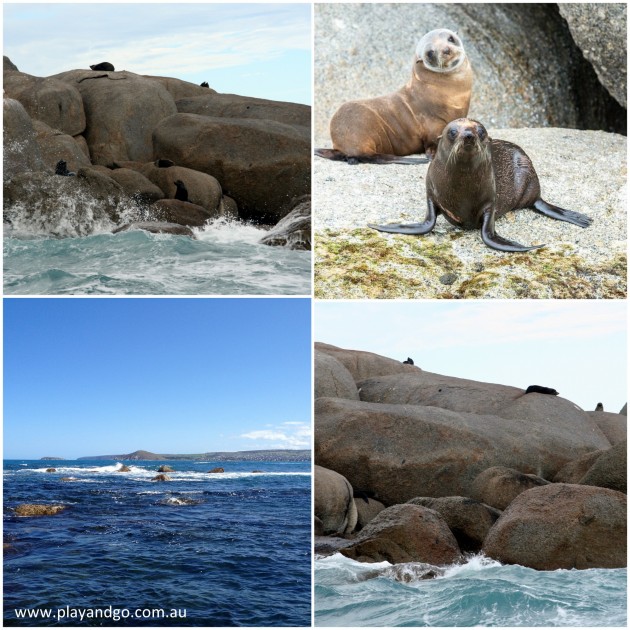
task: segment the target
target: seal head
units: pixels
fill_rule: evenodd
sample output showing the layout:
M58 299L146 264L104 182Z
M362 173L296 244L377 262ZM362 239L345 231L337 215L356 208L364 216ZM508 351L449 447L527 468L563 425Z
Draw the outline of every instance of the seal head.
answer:
M447 29L436 29L424 35L419 42L416 48L416 63L422 63L429 70L434 72L445 73L452 72L462 66L466 59L466 54L461 40L456 33Z

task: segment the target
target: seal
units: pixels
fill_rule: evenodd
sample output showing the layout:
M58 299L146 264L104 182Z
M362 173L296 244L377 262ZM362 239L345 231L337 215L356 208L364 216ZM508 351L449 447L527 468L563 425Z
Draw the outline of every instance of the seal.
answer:
M551 395L558 395L559 392L552 388L536 385L531 385L526 389L525 394L536 393Z
M205 81L200 84L201 87L209 88L209 86L208 82Z
M90 66L91 70L96 71L115 71L114 67L111 63L107 62L102 62L97 64L93 65Z
M168 159L159 158L153 163L159 168L168 168L174 166L175 164L174 162Z
M401 363L405 364L414 365L414 363L413 359L409 358Z
M74 176L77 174L68 170L66 160L59 160L56 165L55 170L55 175L66 176Z
M184 201L188 201L188 192L186 187L184 183L180 180L176 180L174 183L176 187L175 198L177 200Z
M405 160L398 157L425 152L429 159L435 154L439 134L450 121L467 115L470 101L473 77L471 67L460 38L456 33L447 29L436 29L424 35L417 45L411 77L407 84L394 93L376 98L350 101L342 105L332 117L329 127L334 149L316 149L314 154L329 159L346 161L352 164L363 162L408 164L424 162L428 160Z
M595 411L604 411L603 403L599 402L596 406Z
M519 146L506 141L490 139L484 126L478 121L462 118L448 124L440 138L436 155L429 166L426 182L428 212L423 223L412 224L368 225L374 229L385 232L418 235L432 232L440 212L451 224L464 229L481 229L482 240L488 247L505 252L524 252L539 248L545 245L525 246L497 235L495 231L495 220L511 210L531 208L546 216L585 228L592 224L592 219L585 215L549 204L541 198L539 181L531 160Z

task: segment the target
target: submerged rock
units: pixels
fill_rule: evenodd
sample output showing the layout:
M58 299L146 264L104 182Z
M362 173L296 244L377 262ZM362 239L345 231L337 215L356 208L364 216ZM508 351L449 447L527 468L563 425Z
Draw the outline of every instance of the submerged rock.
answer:
M224 473L225 472L224 468L220 467L216 467L208 471L208 474L220 473Z

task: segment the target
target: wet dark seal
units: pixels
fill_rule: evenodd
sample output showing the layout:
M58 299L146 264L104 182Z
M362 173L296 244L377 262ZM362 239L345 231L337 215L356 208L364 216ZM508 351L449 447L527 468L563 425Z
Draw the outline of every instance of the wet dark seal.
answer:
M422 163L428 160L397 157L425 152L431 158L435 152L439 135L446 124L453 120L467 115L472 90L472 70L459 35L447 29L436 29L423 36L417 46L411 77L407 84L394 93L376 98L350 101L342 105L333 116L330 123L330 133L334 149L316 149L314 154L329 159L346 161L351 164L363 162L386 164L390 163L407 164Z
M205 81L201 83L200 86L205 88L209 88L209 86L208 82Z
M107 62L102 62L97 64L93 65L90 66L91 70L96 71L115 71L114 67L111 63Z
M176 187L175 198L177 200L184 201L188 201L188 192L186 187L184 183L180 180L176 180L174 183Z
M368 225L374 229L385 232L416 235L427 234L433 230L438 214L442 214L451 224L464 229L481 229L482 240L488 247L505 252L526 252L545 245L525 246L497 235L495 231L495 219L502 216L511 210L531 208L548 217L568 222L583 228L588 227L593 220L588 216L547 203L541 197L539 181L531 160L519 146L506 141L490 139L483 124L470 119L457 119L446 126L440 139L436 156L429 166L427 177L427 198L428 210L424 222L415 224Z
M74 176L77 174L68 170L66 160L59 160L56 165L55 170L55 175L66 176Z
M536 393L551 395L559 395L559 392L552 388L536 385L531 385L526 389L525 394Z
M409 358L401 363L405 364L414 365L414 363L413 359Z
M174 166L175 164L174 162L168 159L164 159L160 158L161 159L157 159L154 163L158 168L168 168Z

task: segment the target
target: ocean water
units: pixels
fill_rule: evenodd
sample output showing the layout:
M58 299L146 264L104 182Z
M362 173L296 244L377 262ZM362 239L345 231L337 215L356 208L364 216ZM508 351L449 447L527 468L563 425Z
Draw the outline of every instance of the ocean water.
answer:
M126 462L133 469L128 473L116 472L121 464L113 461L8 461L4 462L4 538L11 547L4 555L4 625L251 626L311 626L311 490L310 463L219 462ZM18 517L10 509L21 503L65 504L68 509L54 516ZM66 607L78 611L54 614L85 615L71 621L16 618L16 609L67 611ZM169 464L178 472L168 473L172 482L151 482L161 463ZM95 609L132 612L110 612L110 618L89 620ZM224 474L206 474L217 465L226 469ZM158 609L177 618L160 618L161 614L144 611ZM120 618L125 614L142 615L142 619ZM57 473L45 473L46 467L56 467ZM61 477L71 477L73 481L61 482Z
M627 627L627 569L601 569L542 572L515 565L504 565L481 556L471 557L467 564L449 567L436 579L417 579L423 567L411 565L393 567L388 563L364 564L337 554L315 560L315 625L340 627L359 626L406 626L469 627L473 626L500 627L569 627L592 626Z
M4 290L6 294L16 294L195 295L308 295L311 289L311 253L258 244L265 231L251 225L218 220L203 227L194 229L196 240L183 236L152 234L139 230L114 234L107 232L63 238L52 238L23 227L4 234Z

